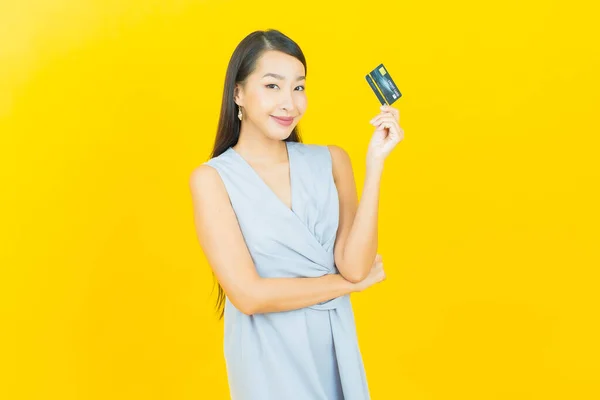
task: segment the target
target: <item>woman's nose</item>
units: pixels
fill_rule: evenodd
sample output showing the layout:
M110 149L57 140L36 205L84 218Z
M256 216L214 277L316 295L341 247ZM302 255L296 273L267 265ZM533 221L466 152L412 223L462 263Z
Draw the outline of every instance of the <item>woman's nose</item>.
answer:
M289 111L293 110L294 106L294 101L293 97L290 92L286 92L282 94L282 98L280 100L280 108Z

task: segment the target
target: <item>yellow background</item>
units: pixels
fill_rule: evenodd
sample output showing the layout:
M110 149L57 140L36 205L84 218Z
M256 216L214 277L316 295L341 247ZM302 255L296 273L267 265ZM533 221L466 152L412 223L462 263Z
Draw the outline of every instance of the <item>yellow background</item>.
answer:
M88 0L1 0L0 5L0 58L1 300L2 320L0 399L228 399L222 348L222 324L213 317L212 275L195 237L188 180L191 170L207 159L214 139L227 61L238 42L254 29L278 28L298 42L307 56L309 108L300 126L305 143L339 144L352 155L359 192L364 178L364 155L379 105L363 76L383 61L404 95L397 103L406 137L388 159L382 183L379 242L389 280L353 297L360 342L373 399L600 399L599 256L599 151L600 69L598 11L585 1L336 2Z

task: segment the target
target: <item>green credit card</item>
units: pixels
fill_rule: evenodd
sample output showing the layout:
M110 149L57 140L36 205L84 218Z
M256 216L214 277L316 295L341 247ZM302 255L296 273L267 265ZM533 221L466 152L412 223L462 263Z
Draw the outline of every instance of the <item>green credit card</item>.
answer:
M383 64L380 64L365 77L367 81L382 105L386 104L391 105L402 96L402 95L389 73Z

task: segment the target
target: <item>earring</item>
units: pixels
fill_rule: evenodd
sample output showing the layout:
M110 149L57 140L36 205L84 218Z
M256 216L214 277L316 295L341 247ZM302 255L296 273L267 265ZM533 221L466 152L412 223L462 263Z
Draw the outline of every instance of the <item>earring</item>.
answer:
M238 114L238 118L241 122L242 118L242 111L240 106L239 109Z

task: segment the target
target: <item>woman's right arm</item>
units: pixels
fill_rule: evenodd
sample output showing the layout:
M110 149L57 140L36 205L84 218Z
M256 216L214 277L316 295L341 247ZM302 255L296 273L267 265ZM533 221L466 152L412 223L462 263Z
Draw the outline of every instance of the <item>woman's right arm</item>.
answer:
M260 313L287 311L306 307L350 293L363 290L385 278L381 262L373 269L373 273L362 282L354 283L348 281L338 274L330 274L315 278L262 278L258 274L246 245L224 184L216 170L208 165L199 165L191 174L189 183L193 201L194 221L198 239L209 264L228 298L237 309L248 315Z

